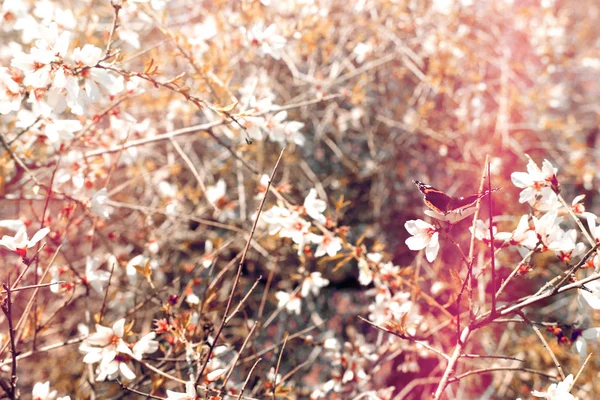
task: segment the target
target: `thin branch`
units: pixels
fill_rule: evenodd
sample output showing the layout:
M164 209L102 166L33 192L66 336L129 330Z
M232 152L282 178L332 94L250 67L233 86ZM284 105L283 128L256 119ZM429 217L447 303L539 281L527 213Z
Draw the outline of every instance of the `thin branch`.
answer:
M254 370L258 364L262 359L259 358L253 365L250 370L246 379L243 385L237 398L238 400L242 399L242 397L243 393Z
M12 304L10 284L10 275L8 283L3 285L6 295L6 297L2 304L2 310L6 317L8 323L9 333L9 339L11 350L12 363L10 383L10 391L7 393L11 399L15 399L19 398L16 386L17 382L17 353L15 332L12 315Z
M519 264L513 269L510 274L502 283L495 295L495 297L497 300L504 289L513 277L517 274L520 269L535 252L535 249L533 249L528 252L523 258Z
M569 391L572 389L576 382L587 365L589 361L593 354L594 353L590 353L586 358L582 364L573 381L570 387L569 386Z
M273 400L275 400L277 389L278 381L277 383L277 378L279 371L280 366L285 347L289 338L289 336L287 332L286 331L284 338L284 339L279 355L275 370L274 376L274 380L273 391L272 396Z
M528 368L510 367L495 367L491 368L488 368L476 370L469 371L457 376L450 379L448 383L453 383L458 381L466 377L473 375L477 375L486 374L499 371L520 371L538 374L539 375L554 379L558 378L557 377L546 373L541 371Z
M492 272L491 270L492 296L492 316L496 311L496 273L495 258L494 243L493 220L493 209L492 198L491 175L491 171L490 162L488 161L487 165L488 187L488 201L489 225L490 241L491 263Z
M244 249L238 266L238 270L233 284L223 318L211 344L207 355L202 367L196 377L195 385L198 385L211 357L213 350L228 319L228 315L239 280L244 262L257 226L263 208L266 201L267 195L265 194L262 199L257 211L255 219L249 236ZM281 151L268 181L266 192L268 192L278 168L280 162L285 151L285 146Z
M519 311L515 312L525 321L530 325L542 343L544 349L548 352L556 367L563 381L565 377L562 367L560 363L553 352L548 345L539 328L534 324L527 317L523 312L519 310Z
M391 334L400 338L417 344L422 346L436 354L440 356L446 360L450 360L450 357L441 351L434 348L428 344L424 341L399 333L384 327L376 324L360 316L358 316L359 319L375 328L387 333Z

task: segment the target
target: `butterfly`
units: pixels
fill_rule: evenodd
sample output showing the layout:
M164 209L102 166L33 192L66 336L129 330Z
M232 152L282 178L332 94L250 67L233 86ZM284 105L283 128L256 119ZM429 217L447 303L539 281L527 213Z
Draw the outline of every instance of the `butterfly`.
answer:
M424 202L430 209L439 214L445 216L451 213L463 214L464 211L476 205L477 201L490 193L502 189L500 188L494 188L490 190L486 190L482 193L474 194L464 197L452 197L441 191L419 181L415 180L412 181L424 195Z

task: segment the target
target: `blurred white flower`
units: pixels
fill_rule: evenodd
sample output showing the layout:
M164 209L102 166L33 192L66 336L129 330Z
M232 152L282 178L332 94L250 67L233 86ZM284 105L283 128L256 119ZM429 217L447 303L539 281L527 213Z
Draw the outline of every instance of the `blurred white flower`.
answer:
M0 114L7 114L12 111L18 111L21 107L21 103L23 99L23 93L24 91L18 83L14 79L7 67L0 67Z
M17 253L22 256L25 256L27 249L32 247L45 237L50 231L48 227L38 230L31 239L28 239L26 228L23 225L19 230L13 237L5 235L0 240L0 244L8 249Z
M185 393L168 390L166 391L167 395L167 400L197 400L197 393L193 382L190 381L185 384L186 389Z
M64 142L74 138L74 133L83 129L83 125L77 120L60 120L51 118L47 118L46 120L44 132L49 141L57 148Z
M207 200L212 203L218 206L222 202L226 195L226 185L225 180L221 179L214 185L207 186L206 193Z
M144 354L149 354L153 353L158 350L159 346L159 342L155 340L156 334L155 332L150 332L138 340L132 349L133 357L137 360L141 360Z
M590 307L596 310L600 310L600 280L596 280L586 284L585 286L587 290L581 289L579 291L580 296L585 300Z
M54 400L57 395L57 390L50 391L50 382L48 381L44 383L36 382L32 390L32 398L36 400Z
M318 244L317 250L315 252L314 256L318 258L326 254L327 254L331 257L335 256L342 247L342 240L338 237L332 234L327 232L322 235L311 234L310 239L313 243Z
M516 228L512 233L511 244L521 246L529 249L533 249L537 246L538 240L537 234L534 230L530 229L529 220L529 215L523 215L520 219L518 224Z
M358 43L355 47L353 51L353 54L357 63L362 64L365 60L367 55L371 53L373 51L373 47L371 43L370 42L368 43Z
M110 272L106 271L99 270L100 263L98 259L94 257L90 257L89 254L86 258L86 270L84 278L85 282L93 288L97 293L102 294L104 293L104 283L109 281L110 276Z
M105 219L109 218L113 208L105 204L108 199L108 193L106 187L93 194L90 203L90 209L92 213L97 215Z
M200 303L200 299L199 298L196 294L192 293L190 293L190 294L186 296L186 302L191 305L196 305Z
M278 308L284 308L289 312L293 312L298 315L300 314L301 310L301 297L297 294L291 294L283 291L279 291L275 293L275 295L278 301Z
M312 188L309 192L305 199L303 204L307 214L316 221L322 224L325 224L326 220L325 216L323 214L327 206L325 201L317 198L317 193L316 189Z
M302 284L301 292L301 296L306 297L311 291L313 295L316 296L319 294L321 288L326 286L329 284L329 280L323 278L321 272L313 272L305 278Z
M264 23L260 22L253 26L250 30L246 31L247 43L250 46L256 48L260 56L271 55L274 59L279 60L281 56L281 51L285 46L286 40L283 36L276 34L277 28L276 24L272 24L266 28L264 27Z
M86 44L81 48L76 48L73 52L73 60L78 64L82 66L93 67L97 65L101 61L102 57L103 50L95 46L90 44Z
M404 241L410 250L419 250L426 249L426 257L429 262L433 262L437 256L440 247L438 239L439 235L438 231L431 225L422 220L418 219L419 220L410 220L405 223L405 227L412 236Z
M536 390L530 391L533 396L554 400L577 400L576 397L569 393L574 380L573 375L571 374L566 377L564 381L557 383L552 383L546 392L541 392Z

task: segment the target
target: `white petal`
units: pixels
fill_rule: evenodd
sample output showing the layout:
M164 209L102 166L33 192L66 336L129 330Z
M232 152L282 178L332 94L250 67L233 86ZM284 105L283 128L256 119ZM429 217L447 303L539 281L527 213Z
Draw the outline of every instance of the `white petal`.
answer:
M428 243L424 238L423 236L413 236L408 238L407 238L405 242L409 249L414 251L419 250L420 250L426 247Z
M50 229L46 227L46 228L41 229L37 232L34 235L29 242L27 247L29 248L35 245L36 244L47 235L50 231Z

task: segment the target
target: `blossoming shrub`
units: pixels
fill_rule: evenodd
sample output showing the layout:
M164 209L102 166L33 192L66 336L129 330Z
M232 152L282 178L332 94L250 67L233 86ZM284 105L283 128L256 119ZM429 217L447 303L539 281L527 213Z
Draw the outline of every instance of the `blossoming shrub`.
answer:
M95 3L5 0L0 9L0 241L2 292L0 387L3 397L44 399L131 398L351 399L520 397L591 398L600 390L595 375L600 302L596 170L597 118L599 6L596 1L568 2L378 1L237 1L209 2L114 0ZM415 179L426 181L420 192L410 182Z

